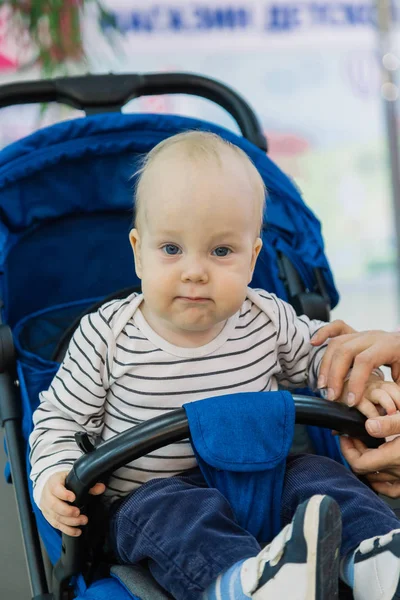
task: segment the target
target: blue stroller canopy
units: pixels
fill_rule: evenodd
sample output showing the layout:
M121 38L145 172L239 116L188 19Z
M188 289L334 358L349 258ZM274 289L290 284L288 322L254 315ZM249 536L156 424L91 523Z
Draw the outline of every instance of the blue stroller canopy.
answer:
M251 158L262 175L268 191L263 250L258 261L252 285L270 290L287 300L287 292L282 282L276 262L276 252L281 251L291 260L307 289L314 290L315 282L314 268L321 268L332 307L338 303L338 296L324 250L319 221L305 205L297 188L263 152L243 138L215 125L194 119L174 116L147 115L103 114L69 121L41 130L3 150L0 156L0 207L1 213L0 236L0 288L5 307L5 317L12 326L25 316L41 309L86 298L100 297L137 282L127 234L131 225L134 182L132 177L137 159L162 140L181 131L196 129L212 131L241 147Z

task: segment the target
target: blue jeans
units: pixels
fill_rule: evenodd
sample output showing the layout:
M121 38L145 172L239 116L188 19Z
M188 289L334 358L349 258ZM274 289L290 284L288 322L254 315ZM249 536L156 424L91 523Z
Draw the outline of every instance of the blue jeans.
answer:
M110 540L117 557L122 563L131 564L146 560L151 572L160 585L178 600L199 600L203 592L218 575L236 562L256 555L261 549L255 538L236 523L230 506L218 490L207 487L199 470L195 470L185 475L163 479L155 479L145 484L122 500L113 512L110 528ZM358 546L361 541L377 535L381 535L400 527L398 519L389 507L371 490L340 464L325 457L304 454L288 456L282 499L281 515L283 526L291 521L298 505L315 494L328 494L337 501L341 509L343 524L342 556ZM262 502L262 498L256 498L255 502Z

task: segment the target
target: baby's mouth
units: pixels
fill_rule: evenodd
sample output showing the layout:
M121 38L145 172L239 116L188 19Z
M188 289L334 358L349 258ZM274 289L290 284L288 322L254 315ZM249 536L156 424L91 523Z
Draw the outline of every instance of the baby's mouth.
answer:
M182 296L178 296L178 299L183 300L188 302L192 302L197 303L206 302L210 300L209 298L203 297L198 297Z

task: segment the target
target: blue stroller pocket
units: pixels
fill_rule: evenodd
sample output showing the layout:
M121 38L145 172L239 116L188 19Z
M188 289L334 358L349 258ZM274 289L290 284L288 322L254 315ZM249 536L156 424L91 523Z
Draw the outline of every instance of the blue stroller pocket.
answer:
M97 299L90 299L67 304L63 304L36 312L25 317L16 325L13 334L17 357L17 376L22 406L22 433L26 445L32 429L32 416L39 403L39 393L49 387L60 365L51 359L60 336L75 317L81 313L84 308L91 305ZM10 466L7 462L5 469L6 481L11 482ZM27 465L29 465L29 451L27 447Z

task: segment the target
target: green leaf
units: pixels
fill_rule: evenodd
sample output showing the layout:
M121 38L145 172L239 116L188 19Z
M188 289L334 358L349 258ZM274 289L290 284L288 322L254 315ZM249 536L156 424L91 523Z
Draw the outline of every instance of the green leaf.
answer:
M61 35L60 16L58 12L52 11L47 17L49 25L49 30L52 41L57 45L61 45L61 41L62 33Z
M76 45L80 47L82 44L81 28L80 15L79 10L73 9L72 12L71 16L72 30L72 38Z
M11 20L28 33L33 44L37 47L38 61L41 66L43 76L47 77L63 70L67 73L68 69L67 63L59 64L57 57L53 57L51 50L55 48L62 50L64 46L66 51L71 53L72 47L76 47L77 66L87 59L83 54L82 45L81 14L87 4L94 3L97 8L97 18L100 26L109 44L113 43L112 37L107 35L110 29L118 30L116 16L104 7L101 0L84 0L74 3L63 0L22 0L0 0L0 7L7 6L11 8ZM69 10L71 21L71 31L67 33L69 40L63 40L61 15L64 10ZM44 22L48 24L51 42L50 48L47 40L45 44L39 33Z

